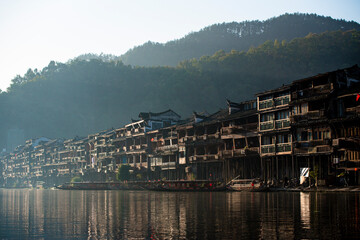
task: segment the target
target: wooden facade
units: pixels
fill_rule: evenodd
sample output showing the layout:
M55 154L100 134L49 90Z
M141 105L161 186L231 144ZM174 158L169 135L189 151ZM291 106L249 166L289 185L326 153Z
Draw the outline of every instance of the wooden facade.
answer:
M336 185L339 174L346 172L349 184L358 185L360 181L358 170L360 166L360 98L360 71L357 65L353 67L334 71L298 80L278 88L256 94L256 99L239 103L227 101L227 108L210 115L195 113L189 118L183 121L172 109L160 113L144 112L139 114L139 119L114 130L108 130L85 137L66 140L30 140L11 153L1 156L2 184L7 186L32 184L37 181L47 181L48 185L57 184L78 175L89 181L97 181L114 180L117 169L124 164L131 166L132 180L220 180L226 182L236 177L247 179L259 178L265 183L272 185L281 185L290 179L298 179L300 175L300 168L310 168L317 176L317 185Z

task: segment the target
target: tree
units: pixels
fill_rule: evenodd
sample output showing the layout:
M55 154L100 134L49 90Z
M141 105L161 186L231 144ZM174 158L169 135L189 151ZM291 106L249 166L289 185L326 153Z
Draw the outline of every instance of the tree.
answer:
M125 181L130 179L130 168L132 168L128 165L123 165L125 164L121 165L118 169L117 176L116 176L119 181Z
M314 179L315 181L315 186L318 187L318 168L317 164L314 168L314 170L309 172L310 177Z
M82 178L80 176L76 176L71 179L71 183L80 182L82 182Z

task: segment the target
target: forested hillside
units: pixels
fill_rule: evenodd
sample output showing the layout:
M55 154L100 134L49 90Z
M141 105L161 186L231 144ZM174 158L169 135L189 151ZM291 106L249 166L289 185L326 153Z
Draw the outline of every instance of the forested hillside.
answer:
M348 22L344 20L338 20L313 14L286 14L264 21L251 21L216 24L205 28L197 32L190 33L183 38L162 44L153 42L148 42L140 46L134 47L119 58L126 64L130 64L136 66L175 66L181 61L212 54L220 49L228 52L232 50L243 51L247 51L251 46L256 47L268 40L274 41L276 39L281 42L283 40L289 41L298 37L304 37L310 33L321 33L327 31L333 31L340 30L345 31L354 29L360 31L360 25L355 22Z
M313 34L287 42L269 41L258 47L245 51L217 52L211 56L205 56L197 60L182 61L177 67L134 67L124 64L120 61L74 60L66 64L51 62L47 67L40 71L29 70L25 75L16 77L7 91L0 94L0 146L5 147L7 130L11 128L23 129L27 138L45 136L52 138L82 136L113 127L118 127L136 118L140 111L161 111L171 108L184 117L189 116L193 110L213 112L224 106L226 98L236 101L251 99L255 93L277 87L296 79L360 63L360 31L335 32Z

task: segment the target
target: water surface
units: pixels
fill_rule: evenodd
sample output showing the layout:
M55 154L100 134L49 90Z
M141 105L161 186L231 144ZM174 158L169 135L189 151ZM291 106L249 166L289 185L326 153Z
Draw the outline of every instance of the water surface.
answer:
M0 189L0 239L329 239L360 238L360 193L293 193L289 192L269 193L216 192L181 192L177 193L169 192L133 191L75 191L53 190L12 190Z

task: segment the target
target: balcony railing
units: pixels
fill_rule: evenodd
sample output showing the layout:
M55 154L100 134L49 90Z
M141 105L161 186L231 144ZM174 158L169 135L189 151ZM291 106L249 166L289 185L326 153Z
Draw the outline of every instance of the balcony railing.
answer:
M274 107L283 106L289 104L290 100L290 95L286 95L286 96L277 97L277 98L260 101L259 102L259 110L264 109L266 109Z
M311 111L301 114L294 115L290 116L291 121L293 122L304 121L317 119L321 118L325 116L325 114L324 110L313 110L315 111Z
M270 108L275 106L273 105L275 105L273 100L271 99L267 100L261 101L259 103L259 109L265 109Z
M103 153L99 153L99 158L104 158L105 157L112 156L114 152L101 152Z
M291 143L278 143L276 146L276 152L280 152L279 153L283 152L287 152L291 151Z
M296 100L309 97L318 95L323 94L329 93L331 91L332 87L330 84L326 84L322 86L316 86L318 87L304 89L299 91L295 92L292 93L292 100Z
M290 127L290 120L288 119L283 119L281 120L276 120L275 123L275 127L276 129L280 129Z
M160 146L155 149L158 151L177 151L178 149L178 145L166 145L164 146Z
M171 169L175 169L176 167L176 163L174 162L163 162L161 166L161 169L164 170Z
M275 153L275 144L272 144L268 145L262 145L261 148L261 153L264 154L271 153Z
M267 130L274 129L274 121L268 121L266 122L260 122L260 130L263 131Z
M259 151L259 147L252 147L248 148L245 148L229 150L223 150L222 152L222 156L226 158L233 157L237 157L244 156L257 153L258 155Z
M284 96L278 97L274 99L275 106L281 106L289 104L290 100L290 95L288 95Z
M266 145L262 145L261 148L261 154L265 154L274 153L290 152L291 150L291 143L277 143L276 145L274 144Z

